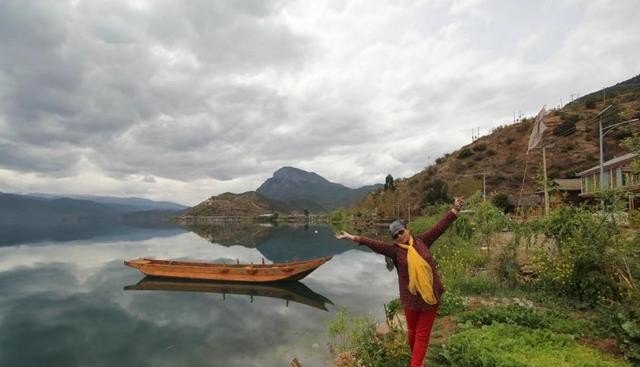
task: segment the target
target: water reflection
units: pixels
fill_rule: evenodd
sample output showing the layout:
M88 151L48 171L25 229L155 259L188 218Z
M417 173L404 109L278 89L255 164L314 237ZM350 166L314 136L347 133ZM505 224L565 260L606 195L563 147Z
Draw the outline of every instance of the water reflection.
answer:
M340 241L335 239L333 230L325 225L307 224L274 226L262 223L220 223L185 227L208 241L226 246L240 245L246 247L256 248L265 258L273 262L281 262L297 260L303 260L339 254L359 247L347 241ZM364 248L358 248L362 250L369 251Z
M49 242L0 248L0 366L181 366L286 366L295 355L307 367L331 365L327 347L327 326L337 310L344 306L355 312L368 313L381 320L385 317L382 305L397 295L396 274L387 270L382 256L366 251L350 242L335 240L329 227L285 227L271 228L269 237L257 240L255 248L233 245L225 246L205 240L193 233L180 231L172 236L160 231L139 237L133 234L115 239L98 238L67 242ZM316 301L327 299L323 304L327 312L302 302L293 301L285 308L286 301L278 297L250 296L228 292L224 298L219 293L205 292L123 291L123 285L134 284L140 280L140 273L121 264L124 259L148 256L159 258L187 258L203 260L236 259L258 262L263 257L276 261L320 256L318 254L337 255L304 279L304 285L318 296Z
M289 301L296 302L327 311L327 304L334 305L329 299L313 291L302 283L297 281L261 283L238 282L204 281L159 278L155 277L145 277L141 281L134 285L125 286L124 289L129 290L195 292L204 292L221 294L225 300L227 294L244 295L250 296L251 303L253 303L253 297L270 297L284 300L287 307Z
M250 222L231 222L227 223L223 223L203 225L195 225L185 226L184 228L193 232L205 239L213 243L217 243L226 246L231 246L238 245L255 248L261 242L270 236L273 226L266 224L261 224Z

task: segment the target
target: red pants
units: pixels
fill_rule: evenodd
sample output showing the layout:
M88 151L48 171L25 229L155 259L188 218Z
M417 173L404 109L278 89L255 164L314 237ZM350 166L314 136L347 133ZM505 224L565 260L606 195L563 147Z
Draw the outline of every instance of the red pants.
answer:
M427 311L418 311L405 308L404 311L407 323L408 339L409 345L412 353L410 367L421 367L428 348L431 332L437 313L437 308Z

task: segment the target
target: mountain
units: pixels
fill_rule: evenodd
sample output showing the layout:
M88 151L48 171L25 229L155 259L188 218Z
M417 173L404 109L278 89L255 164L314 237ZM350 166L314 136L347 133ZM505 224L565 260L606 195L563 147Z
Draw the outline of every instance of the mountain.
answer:
M178 211L186 209L187 206L171 202L163 201L155 201L147 199L135 197L127 197L127 198L107 196L87 195L77 195L73 194L69 195L61 195L41 193L32 193L27 196L34 197L45 198L50 199L65 198L91 201L97 203L106 205L122 213L153 210L166 211Z
M173 226L168 223L168 218L175 216L181 211L175 210L139 210L147 207L151 203L143 202L141 206L130 205L122 205L116 202L110 204L78 199L52 197L48 195L36 195L38 196L0 193L0 246L9 245L26 242L33 242L45 240L66 240L84 238L89 238L110 233L116 230L121 232L133 227L142 228L167 228Z
M296 211L302 212L306 209L312 212L327 212L342 207L348 207L368 193L383 185L374 185L356 189L352 189L340 184L331 182L315 173L291 167L283 167L278 170L255 191L269 200L281 202Z
M483 181L488 196L498 193L507 194L514 203L520 198L534 195L540 188L538 182L542 174L542 150L537 148L526 155L528 141L532 130L534 118L527 118L516 123L503 125L493 129L490 134L481 137L462 147L435 160L434 164L410 177L396 180L396 190L384 192L380 190L368 195L354 206L354 210L365 213L375 210L381 217L394 218L399 207L401 216L419 212L425 207L430 193L438 182L444 182L449 196L460 195L469 196L474 192L483 190ZM588 94L557 109L551 109L544 119L547 128L543 140L546 148L548 180L576 177L577 173L597 165L599 161L599 112L612 105L608 111L602 115L603 126L610 126L616 123L640 117L640 75L605 89ZM620 145L621 140L640 130L636 123L619 126L606 135L603 149L605 161L627 153Z
M241 194L225 193L217 196L213 196L184 212L184 216L256 216L266 214L270 214L276 211L289 212L288 208L270 201L254 191L250 191Z
M36 223L42 226L47 226L72 223L81 221L112 222L117 221L117 211L105 205L86 200L80 200L64 198L49 199L24 195L10 194L0 193L0 224L4 226L15 225L22 225L30 223Z

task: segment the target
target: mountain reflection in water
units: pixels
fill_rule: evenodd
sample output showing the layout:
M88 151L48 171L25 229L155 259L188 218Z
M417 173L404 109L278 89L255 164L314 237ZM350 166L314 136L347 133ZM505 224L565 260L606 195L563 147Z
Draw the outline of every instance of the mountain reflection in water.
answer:
M241 295L247 295L251 297L251 303L254 296L284 299L287 307L289 301L306 305L327 311L327 304L334 305L329 299L322 295L315 292L299 281L274 282L264 283L238 282L206 281L161 278L153 277L145 277L141 281L134 285L124 286L125 290L196 292L216 293L222 294L223 298L228 294Z
M305 224L295 225L281 225L273 226L257 223L223 223L184 227L213 243L229 247L238 245L250 248L255 248L267 259L274 262L282 262L298 260L305 260L334 255L355 249L366 250L366 248L356 246L351 242L337 240L332 229L324 225Z

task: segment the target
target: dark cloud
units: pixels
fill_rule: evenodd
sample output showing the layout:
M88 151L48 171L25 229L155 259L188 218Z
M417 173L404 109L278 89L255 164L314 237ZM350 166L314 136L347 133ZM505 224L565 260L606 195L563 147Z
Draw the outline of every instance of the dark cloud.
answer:
M33 2L6 1L0 4L0 47L4 50L0 64L0 78L6 82L0 88L0 121L5 121L6 128L0 135L3 167L29 172L68 172L80 157L72 155L83 149L84 156L113 175L137 172L175 178L202 177L230 178L256 167L248 166L241 170L226 170L227 163L217 165L218 160L229 161L240 153L238 148L282 120L285 113L280 97L273 91L255 83L239 83L233 78L269 70L288 68L303 61L306 43L272 15L278 11L277 3L255 1L151 2L148 8L134 9L128 2L114 3L80 1L77 6L57 1Z

